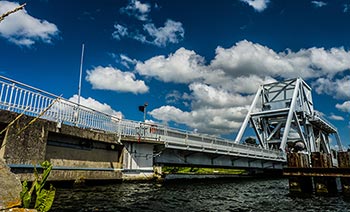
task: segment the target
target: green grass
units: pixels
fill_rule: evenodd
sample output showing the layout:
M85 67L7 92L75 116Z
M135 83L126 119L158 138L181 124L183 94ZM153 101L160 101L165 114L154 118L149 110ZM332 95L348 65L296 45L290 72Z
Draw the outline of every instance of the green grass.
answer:
M225 174L238 175L246 173L246 171L242 169L237 169L217 168L208 168L188 167L175 167L166 166L162 167L162 172L165 174Z

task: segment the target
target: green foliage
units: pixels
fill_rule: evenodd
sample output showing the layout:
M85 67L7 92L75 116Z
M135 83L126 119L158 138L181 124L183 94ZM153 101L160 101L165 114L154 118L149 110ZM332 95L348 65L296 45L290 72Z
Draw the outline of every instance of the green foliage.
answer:
M44 212L49 211L53 203L55 195L55 189L51 184L49 190L43 189L37 194L36 202L35 203L35 207L34 207L36 210Z
M40 177L37 170L35 166L34 169L34 173L35 179L29 191L28 188L28 184L25 180L22 185L22 191L20 195L21 196L22 204L24 208L29 208L32 199L32 195L35 189L35 195L36 197L35 204L34 208L38 211L40 212L44 212L49 211L53 203L55 195L55 189L51 184L49 190L44 189L45 184L50 173L52 169L52 165L47 160L40 164L43 169L43 173Z
M244 174L247 172L244 170L240 169L220 168L210 168L190 167L175 167L163 166L162 169L163 173L168 174L222 174L239 175Z
M28 185L27 181L24 181L22 185L22 192L20 193L20 197L22 201L22 204L24 208L29 208L30 203L31 199L31 194L29 194Z

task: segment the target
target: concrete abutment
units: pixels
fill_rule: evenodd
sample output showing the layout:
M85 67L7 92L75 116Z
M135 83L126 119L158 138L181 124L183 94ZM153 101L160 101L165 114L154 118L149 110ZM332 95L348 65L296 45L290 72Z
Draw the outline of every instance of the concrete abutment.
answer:
M30 181L34 180L33 171L34 167L47 159L54 166L48 180L55 181L74 181L97 180L148 180L154 178L153 163L153 154L154 146L162 144L160 141L152 141L130 137L124 137L120 138L116 133L108 133L91 129L84 129L74 126L62 124L52 121L38 119L22 132L20 131L35 118L24 114L1 135L0 140L3 147L0 151L0 157L4 159L11 169L22 181L26 180ZM19 114L12 112L0 110L0 130L5 129Z

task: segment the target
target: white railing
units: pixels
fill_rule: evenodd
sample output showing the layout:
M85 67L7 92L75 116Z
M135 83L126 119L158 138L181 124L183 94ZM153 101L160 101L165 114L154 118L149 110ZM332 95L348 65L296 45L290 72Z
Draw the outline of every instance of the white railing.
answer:
M42 115L42 118L58 122L59 123L76 126L84 128L89 128L111 132L117 132L117 124L118 118L75 103L55 95L10 79L0 76L0 109L21 113L23 112L27 115L36 116ZM44 114L40 114L46 110L47 110Z
M327 126L333 130L335 132L337 132L337 128L332 124L323 116L318 112L315 111L314 113L314 117L313 115L312 120L318 121L322 122L325 126Z
M68 125L84 128L105 131L103 132L114 133L124 137L129 136L138 139L152 139L166 143L171 143L184 146L202 146L206 148L213 148L222 151L226 151L233 148L240 149L244 152L251 155L256 154L262 157L275 158L279 160L283 158L279 151L266 150L254 146L250 146L242 144L233 144L233 142L225 139L191 132L156 124L139 122L118 118L75 103L58 96L19 82L0 76L0 109L7 110L32 116L40 116L45 119Z

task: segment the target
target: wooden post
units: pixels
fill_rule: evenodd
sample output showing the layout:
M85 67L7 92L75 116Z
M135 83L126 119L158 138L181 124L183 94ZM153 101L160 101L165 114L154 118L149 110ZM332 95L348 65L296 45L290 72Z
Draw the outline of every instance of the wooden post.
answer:
M306 176L300 177L301 176L297 177L289 177L289 185L290 193L293 194L297 195L306 194L311 194L313 191L312 182L312 178L310 177L304 177ZM288 153L287 157L288 167L291 168L309 168L309 164L308 155L300 153Z
M339 152L338 155L338 167L341 168L350 168L350 152ZM348 177L341 177L340 180L341 180L342 188L342 193L346 196L350 196L350 178Z
M315 176L314 179L315 193L318 194L323 195L336 194L337 192L337 186L336 179L335 177ZM315 168L320 168L325 169L332 168L332 161L331 154L317 152L313 152L311 155L312 167Z

